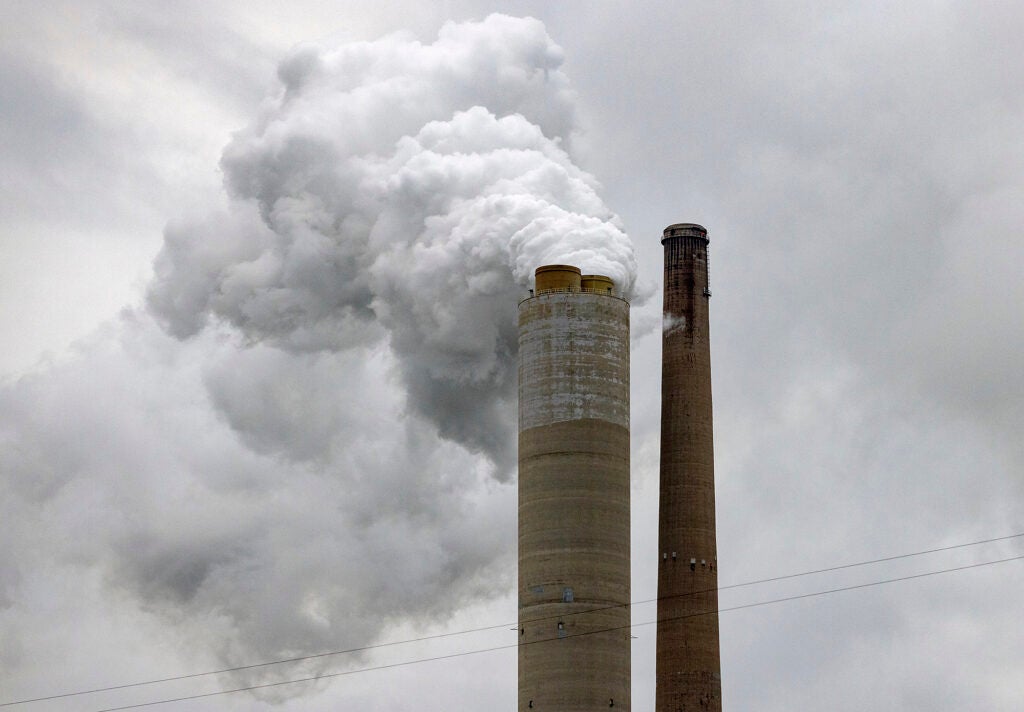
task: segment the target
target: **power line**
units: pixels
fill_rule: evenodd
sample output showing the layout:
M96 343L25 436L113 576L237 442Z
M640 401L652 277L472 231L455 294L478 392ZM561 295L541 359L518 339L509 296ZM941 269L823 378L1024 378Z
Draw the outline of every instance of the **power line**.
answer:
M744 583L740 583L719 587L719 591L784 580L805 576L831 572L858 567L893 561L974 546L1017 538L1024 537L1024 532L1016 534L976 541L963 544L953 545L875 559L867 561L841 565L804 572L777 576Z
M247 670L346 654L351 654L381 648L440 639L504 628L514 624L508 622L489 626L442 633L416 638L374 644L233 667L70 692L0 703L0 707L5 707L97 693L106 692ZM1015 534L852 563L819 569L738 583L717 587L720 591L768 583L882 563L1024 537L1024 532ZM635 601L627 604L616 604L572 612L565 615L579 615L617 608L641 605L656 602L658 598ZM716 590L712 588L690 592L679 596L698 595ZM543 618L528 620L522 623L535 623L563 616L549 616Z
M102 709L95 712L113 712L229 694L352 675L422 663L439 661L479 654L511 649L534 644L556 641L558 637L436 656L351 670L343 671L290 680L281 681L212 692L158 700ZM956 572L1024 559L1024 554L1014 557L894 578L785 597L735 606L714 611L707 611L666 618L662 622L684 619L717 613L722 613L805 599L938 575ZM564 639L629 629L640 626L653 625L660 621L655 620L637 624L632 624L567 635Z

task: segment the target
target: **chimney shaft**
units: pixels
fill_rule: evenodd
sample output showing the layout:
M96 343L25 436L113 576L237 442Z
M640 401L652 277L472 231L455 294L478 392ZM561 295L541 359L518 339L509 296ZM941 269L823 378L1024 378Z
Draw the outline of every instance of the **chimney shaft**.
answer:
M537 269L535 294L519 304L519 598L519 711L585 712L607 707L630 710L629 304L613 293L613 281L601 275L586 275L588 287L581 287L580 269L555 264Z
M657 657L656 666L656 712L676 712L680 710L722 711L717 588L718 582L715 513L709 314L708 241L706 229L699 225L682 222L664 229L664 297L661 446L659 521Z

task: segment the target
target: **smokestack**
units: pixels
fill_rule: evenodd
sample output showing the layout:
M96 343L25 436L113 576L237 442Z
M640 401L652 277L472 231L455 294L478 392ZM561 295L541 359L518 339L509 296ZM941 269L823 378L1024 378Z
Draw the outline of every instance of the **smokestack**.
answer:
M677 712L681 710L722 711L718 614L711 378L709 338L709 305L708 238L704 226L682 222L664 229L664 303L659 534L659 560L656 683L656 712Z
M519 711L583 712L610 707L630 710L629 304L615 293L612 279L599 275L581 275L578 267L551 265L536 269L536 292L519 304Z

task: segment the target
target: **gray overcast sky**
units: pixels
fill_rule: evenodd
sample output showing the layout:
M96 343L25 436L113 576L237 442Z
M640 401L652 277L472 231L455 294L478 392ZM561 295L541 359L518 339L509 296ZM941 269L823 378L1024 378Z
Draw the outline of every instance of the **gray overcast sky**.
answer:
M633 600L655 597L661 228L676 221L702 222L710 233L720 581L722 585L1024 532L1024 279L1024 11L1018 3L435 3L258 2L0 3L0 548L0 702L514 621L515 514L512 317L522 282L507 256L505 221L549 226L515 247L524 261L562 253L637 277L633 315ZM1017 562L721 615L724 705L732 710L1019 710L1024 702L1023 562ZM171 706L189 710L510 709L515 703L515 649ZM89 710L516 642L501 626L494 631L308 664L11 708ZM1022 539L879 566L723 592L724 607L1024 554ZM638 711L653 708L653 626L634 629L633 702ZM634 624L653 620L653 606L636 606Z

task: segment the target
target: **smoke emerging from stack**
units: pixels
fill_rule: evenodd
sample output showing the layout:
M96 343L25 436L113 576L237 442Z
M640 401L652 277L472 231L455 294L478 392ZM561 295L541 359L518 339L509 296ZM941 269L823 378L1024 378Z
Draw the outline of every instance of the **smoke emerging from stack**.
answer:
M574 128L572 94L559 67L563 55L538 21L494 15L479 23L445 25L435 43L427 46L401 35L329 50L300 48L278 70L284 90L227 148L221 161L231 198L227 213L210 218L181 222L168 229L148 302L172 334L186 338L201 330L211 317L228 322L251 339L290 351L343 350L386 339L396 359L412 410L436 424L442 436L490 457L500 473L510 472L509 410L514 391L515 322L509 306L527 288L536 265L565 261L611 277L629 294L636 278L632 245L595 190L595 180L574 165L567 152Z
M627 296L635 282L633 248L588 175L574 165L568 152L574 129L572 98L559 50L538 21L493 16L479 23L447 24L432 45L402 35L330 49L300 48L280 65L280 95L268 100L252 125L235 136L221 158L228 198L220 213L179 219L168 226L147 296L148 313L130 309L59 364L0 388L0 500L8 546L0 554L0 622L8 664L51 655L30 631L59 625L80 626L85 600L101 608L119 600L118 616L163 624L168 640L180 639L192 662L201 654L234 664L364 645L387 634L388 626L443 619L461 606L512 590L516 511L508 478L514 466L516 309L537 265L568 262L611 277ZM37 613L29 590L75 591L73 598Z

